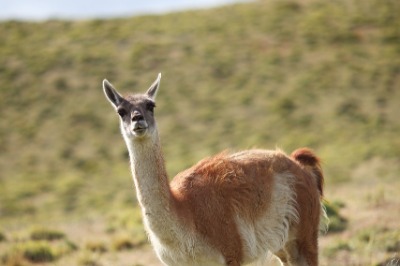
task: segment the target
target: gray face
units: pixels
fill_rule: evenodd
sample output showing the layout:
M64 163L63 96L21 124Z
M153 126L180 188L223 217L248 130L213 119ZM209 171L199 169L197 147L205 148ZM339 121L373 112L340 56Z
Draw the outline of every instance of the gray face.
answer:
M125 133L129 138L143 137L150 133L154 130L155 126L154 114L155 102L151 99L145 95L133 95L122 100L122 102L117 106L116 110L121 120L121 126Z
M159 87L161 75L159 75L157 79L144 94L138 94L129 96L125 98L121 96L111 84L106 80L103 81L103 89L106 97L114 107L120 118L122 135L132 140L144 139L147 137L152 136L156 129L155 121L154 119L155 97Z

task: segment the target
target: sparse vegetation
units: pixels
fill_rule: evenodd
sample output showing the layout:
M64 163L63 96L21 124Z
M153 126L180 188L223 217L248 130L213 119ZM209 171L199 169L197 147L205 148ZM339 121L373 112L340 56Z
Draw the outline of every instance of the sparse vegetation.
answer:
M57 255L53 248L47 243L45 242L28 242L19 248L25 259L27 260L35 263L48 262L54 261L57 257Z
M140 243L136 244L134 243L130 237L126 236L117 236L113 241L112 245L113 249L119 251L132 249L135 247L139 246Z
M333 243L332 246L329 246L325 249L323 254L329 257L333 257L332 258L336 257L339 252L351 252L353 249L347 241L337 241Z
M339 209L345 206L340 202L335 202L329 203L331 202L325 202L324 207L325 205L327 215L329 218L329 224L328 231L329 233L340 232L346 229L347 223L348 222L346 218L342 217L339 213Z
M47 241L57 240L65 238L65 234L62 232L55 230L48 229L42 228L33 228L30 234L30 238L33 240L49 240Z
M40 263L51 262L57 259L60 255L57 250L48 243L43 241L38 242L27 242L16 244L13 247L7 254L3 255L2 261L7 265L18 264L18 262L26 263L29 262L36 263Z
M78 248L75 244L66 238L64 233L58 231L41 228L33 228L29 234L30 237L18 236L8 241L9 247L5 248L5 252L0 253L1 260L3 264L9 266L26 265L30 265L30 263L45 263L52 262L66 255L68 255L77 250Z
M98 241L92 240L85 244L85 249L86 249L93 252L99 253L103 253L108 251L108 249L106 245L103 241L97 240Z
M81 266L99 266L103 265L99 262L99 259L93 256L93 254L84 253L81 257L78 258L78 265Z
M168 171L171 177L200 159L225 149L237 150L251 147L268 148L280 147L288 152L301 146L311 146L322 159L326 177L326 194L331 223L330 232L336 232L322 237L322 265L344 264L355 265L375 265L396 256L399 244L398 219L400 179L400 119L400 15L400 2L392 0L283 1L273 0L247 3L206 10L108 20L27 22L11 21L0 22L0 112L0 245L0 256L4 265L28 265L36 260L49 264L57 260L57 265L106 265L104 257L122 253L115 247L124 242L120 235L127 235L136 247L148 240L142 229L140 212L137 208L124 145L117 128L117 121L101 91L101 79L108 78L121 92L143 91L158 72L163 72L163 81L156 110ZM97 243L108 251L99 258L88 257L87 263L72 256L71 261L64 262L74 250L82 249L90 253L85 243L99 241L80 234L96 234L108 239ZM26 233L32 224L43 230L34 234ZM93 230L76 230L94 222ZM61 232L46 228L64 228Z
M7 240L6 235L2 232L0 230L0 242L2 242Z

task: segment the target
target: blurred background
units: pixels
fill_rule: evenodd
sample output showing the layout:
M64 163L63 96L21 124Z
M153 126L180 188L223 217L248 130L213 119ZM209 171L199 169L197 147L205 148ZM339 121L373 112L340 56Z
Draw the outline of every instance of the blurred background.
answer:
M400 244L400 2L396 0L309 0L199 1L115 1L108 3L85 1L74 3L59 1L3 1L0 16L0 265L14 266L19 265L159 265L144 233L130 173L126 148L119 131L117 114L103 96L101 81L106 78L125 94L145 91L161 71L163 78L157 100L156 115L170 178L205 157L226 149L233 151L250 148L282 149L289 153L298 147L309 146L322 158L326 181L326 205L331 222L329 231L320 238L320 265L385 265L399 258Z
M101 18L130 17L134 15L145 14L163 14L180 10L197 9L202 9L219 6L231 3L248 2L251 0L193 0L189 1L181 0L162 0L140 1L118 0L112 2L101 0L85 0L73 3L67 0L43 0L39 2L34 2L27 0L18 0L12 1L8 0L3 3L0 12L0 19L4 20L14 19L31 21L36 20L61 19L80 19Z

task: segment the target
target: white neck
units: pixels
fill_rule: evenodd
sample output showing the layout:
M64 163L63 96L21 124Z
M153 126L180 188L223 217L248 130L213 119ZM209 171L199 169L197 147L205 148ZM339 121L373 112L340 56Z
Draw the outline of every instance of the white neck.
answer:
M147 231L156 235L161 238L170 238L174 236L165 235L165 228L172 224L176 223L173 216L171 205L171 194L164 161L157 132L156 130L151 138L140 140L132 140L123 135L129 152L132 174L135 185L138 200L142 209L143 217Z

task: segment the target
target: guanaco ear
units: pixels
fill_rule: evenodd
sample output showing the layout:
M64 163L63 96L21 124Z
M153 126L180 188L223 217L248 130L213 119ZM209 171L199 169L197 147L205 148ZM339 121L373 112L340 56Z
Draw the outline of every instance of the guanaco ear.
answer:
M147 95L153 100L155 100L159 87L161 78L161 73L159 73L157 78L150 87L147 91L146 94Z
M106 97L109 102L116 108L119 106L122 101L123 97L116 91L112 84L105 79L103 81L103 90Z

